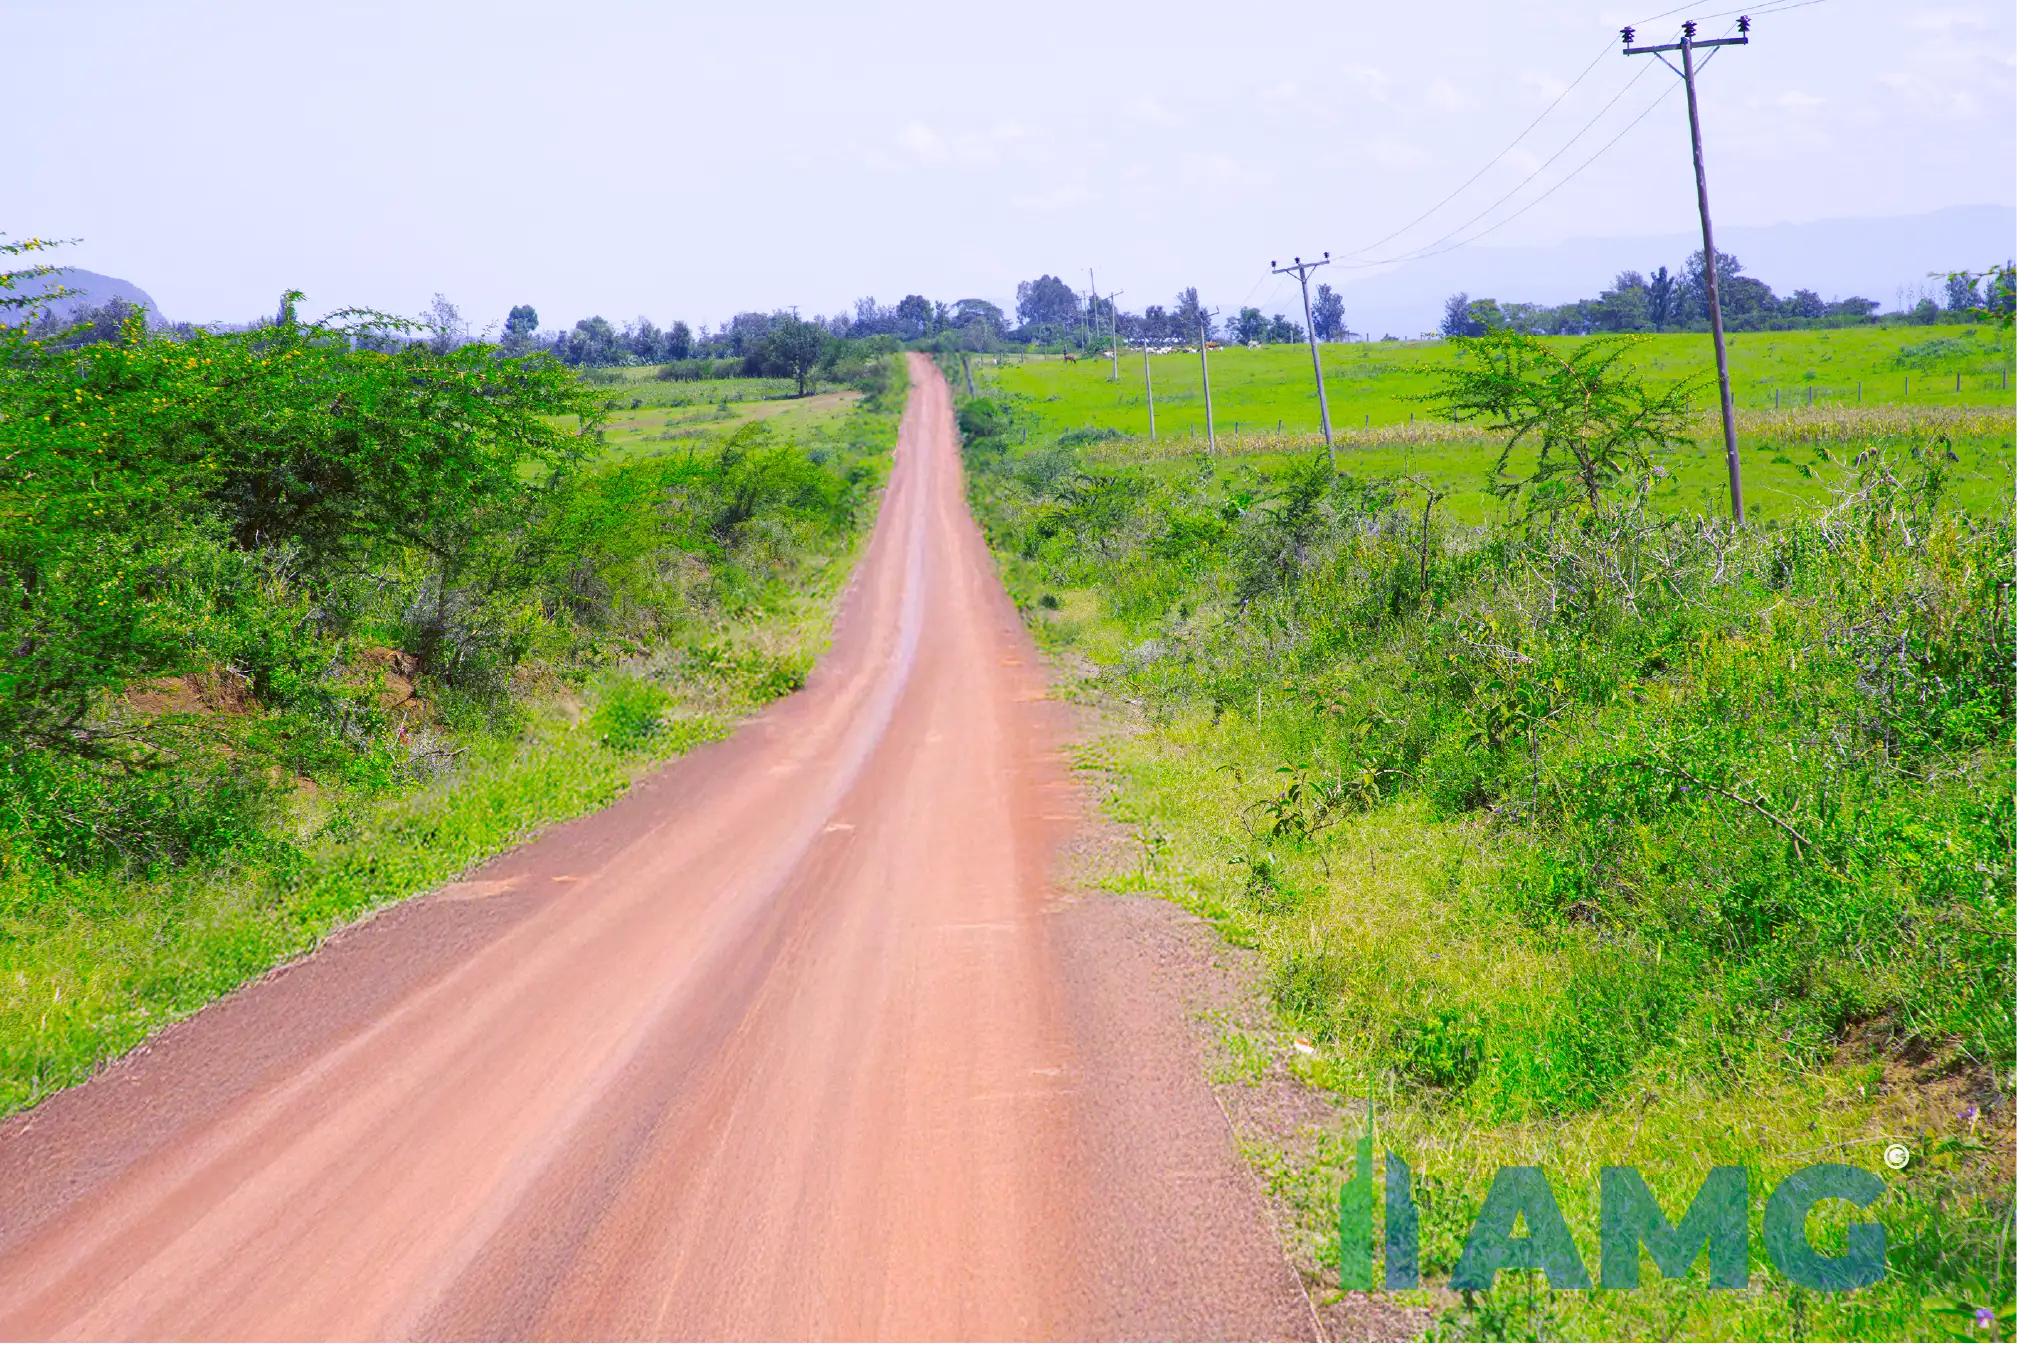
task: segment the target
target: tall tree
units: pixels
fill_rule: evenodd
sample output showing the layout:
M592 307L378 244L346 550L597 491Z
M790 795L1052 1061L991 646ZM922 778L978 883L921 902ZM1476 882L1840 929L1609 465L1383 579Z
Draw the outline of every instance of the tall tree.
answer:
M1698 249L1686 260L1678 282L1679 312L1675 321L1708 321L1707 277L1704 253ZM1732 289L1743 270L1741 262L1728 252L1719 251L1717 255L1717 277L1719 292L1728 317L1736 311L1731 306Z
M640 316L624 330L623 345L634 358L642 363L655 363L662 359L663 335L649 318Z
M895 310L891 308L880 306L872 296L865 296L855 301L853 317L849 324L848 335L858 337L891 334L895 333L898 325Z
M672 360L682 360L690 357L693 351L694 341L692 330L684 320L675 320L665 334L665 358Z
M719 338L725 341L731 354L743 357L759 354L772 329L785 314L775 315L752 311L746 311L735 315Z
M1677 309L1674 278L1664 265L1653 271L1648 281L1648 316L1655 330L1661 330L1677 319Z
M918 294L909 294L899 301L896 311L900 334L910 340L930 335L933 329L934 307L931 301Z
M556 354L565 362L572 365L600 366L620 363L624 355L620 334L606 318L597 315L577 321L574 328L556 343Z
M1008 325L1005 315L998 306L986 300L969 298L957 301L953 308L951 319L953 325L961 327L983 325L996 334L1007 329Z
M1640 331L1651 325L1650 302L1647 283L1640 273L1628 270L1619 274L1609 289L1600 294L1590 318L1597 330L1616 332Z
M1470 299L1468 293L1460 291L1445 298L1443 315L1439 323L1439 332L1443 337L1452 338L1470 335Z
M1342 340L1349 334L1346 326L1344 305L1341 297L1328 284L1319 283L1312 311L1312 320L1318 340L1326 342Z
M1258 343L1266 340L1268 332L1268 320L1257 307L1242 307L1233 324L1233 339L1242 344Z
M1035 280L1019 283L1017 289L1017 313L1019 322L1025 327L1042 326L1068 326L1079 319L1081 312L1080 297L1059 278L1046 273Z
M430 332L427 344L438 353L444 354L468 343L469 330L457 307L441 293L435 293L422 325Z
M1211 316L1202 305L1196 287L1190 287L1178 293L1171 319L1174 329L1171 334L1174 338L1185 341L1202 340L1210 341L1215 334L1215 325Z
M513 356L523 355L532 349L535 342L539 324L538 314L534 306L522 304L511 308L504 325L500 345L505 354Z

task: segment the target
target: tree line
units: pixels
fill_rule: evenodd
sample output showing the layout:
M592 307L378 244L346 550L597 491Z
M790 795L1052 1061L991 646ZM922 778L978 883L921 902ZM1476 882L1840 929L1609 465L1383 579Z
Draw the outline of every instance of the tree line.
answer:
M532 305L513 307L499 344L514 355L544 349L566 364L587 366L678 365L712 361L716 371L693 376L794 376L863 351L879 353L912 343L949 343L965 349L988 350L1016 344L1103 350L1116 332L1124 342L1163 345L1221 339L1260 344L1304 341L1305 327L1286 316L1244 306L1229 320L1204 307L1195 288L1180 291L1169 305L1148 305L1140 314L1117 309L1111 299L1081 293L1049 273L1019 284L1013 316L986 299L934 300L913 292L890 306L871 297L858 298L849 312L803 318L791 310L740 312L716 328L677 320L662 328L642 315L621 326L599 315L579 320L571 329L543 331ZM1329 285L1318 285L1312 317L1319 341L1348 340L1343 301Z
M1444 337L1474 337L1499 328L1531 335L1584 335L1625 332L1706 331L1709 323L1707 270L1703 251L1695 251L1676 274L1663 265L1647 275L1631 269L1620 273L1599 296L1554 306L1534 303L1505 303L1460 292L1447 297L1438 331ZM1826 301L1806 287L1781 297L1764 281L1745 274L1738 257L1718 252L1716 276L1724 325L1732 331L1780 330L1861 324L1874 320L1880 303L1861 296ZM1922 293L1913 307L1900 306L1905 320L1929 324L1949 315L2009 313L2013 294L2008 268L1980 276L1958 271L1946 278L1940 299Z

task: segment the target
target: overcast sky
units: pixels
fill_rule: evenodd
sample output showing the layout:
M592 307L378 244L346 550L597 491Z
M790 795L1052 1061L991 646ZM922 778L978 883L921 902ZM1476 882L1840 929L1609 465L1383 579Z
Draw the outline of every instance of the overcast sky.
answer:
M440 290L480 325L527 301L554 327L590 313L717 322L743 307L839 311L860 295L1011 298L1017 281L1049 270L1084 289L1087 266L1133 310L1194 282L1214 306L1287 301L1264 264L1293 252L1392 257L1433 244L1565 152L1460 240L1557 188L1480 245L1673 232L1694 221L1685 104L1665 68L1617 53L1616 28L1638 21L1642 40L1667 40L1690 13L1714 36L1735 22L1726 0L1658 18L1602 0L1445 3L884 4L402 3L0 3L10 93L0 232L81 238L69 261L139 283L175 319L236 319L270 309L281 288L301 287L317 310L355 304L415 312ZM2016 40L2010 1L1764 0L1748 47L1719 54L1701 81L1710 184L1718 219L1736 225L1906 213L1965 203L2012 204L2017 148ZM1538 127L1446 208L1381 244L1486 165L1560 96ZM1653 111L1572 180L1562 180L1649 107Z

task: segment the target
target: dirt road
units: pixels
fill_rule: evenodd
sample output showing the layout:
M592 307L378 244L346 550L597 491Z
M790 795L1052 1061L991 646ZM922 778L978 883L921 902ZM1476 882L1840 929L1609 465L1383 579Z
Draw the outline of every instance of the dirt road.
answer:
M647 781L611 809L545 835L460 884L394 909L174 1029L96 1078L0 1126L0 1338L1299 1336L1313 1324L1199 1073L1176 985L1120 909L1059 901L1048 866L1083 809L1059 756L1064 724L964 503L947 387L927 360L913 356L913 387L891 484L827 656L805 691Z

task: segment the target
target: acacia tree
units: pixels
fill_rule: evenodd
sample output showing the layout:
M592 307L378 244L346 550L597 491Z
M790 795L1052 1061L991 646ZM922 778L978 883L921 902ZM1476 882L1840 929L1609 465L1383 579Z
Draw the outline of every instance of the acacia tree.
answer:
M428 325L359 313L320 323L298 321L291 293L274 321L243 332L148 333L137 313L122 340L77 348L34 342L20 326L0 326L0 419L9 436L0 482L0 752L34 748L136 769L161 758L188 727L104 714L134 682L230 666L246 677L261 703L281 703L322 676L333 654L319 633L332 595L355 583L415 582L411 650L447 681L477 666L507 618L497 604L530 585L544 560L537 520L554 506L598 442L592 394L567 371L546 358L500 359L490 345L433 350ZM237 721L213 717L204 732L237 731Z
M797 394L802 397L806 394L808 381L828 349L829 335L820 324L801 320L793 315L787 315L774 326L765 343L766 363L785 369L797 382Z
M67 268L46 264L33 264L13 269L0 269L0 319L4 319L24 309L32 319L35 309L50 299L66 292L61 285L35 287L31 293L16 292L26 283L62 274ZM55 241L31 237L11 242L0 241L0 260L48 250L58 245Z
M1435 389L1419 398L1454 423L1480 423L1506 435L1489 489L1506 500L1528 497L1529 513L1561 506L1571 482L1588 509L1602 511L1607 493L1624 484L1644 485L1652 475L1656 452L1692 441L1686 432L1698 379L1685 380L1659 392L1648 390L1637 370L1623 359L1643 338L1602 336L1561 352L1536 337L1505 329L1492 329L1480 336L1452 337L1458 360L1432 371ZM1519 471L1513 468L1514 453L1527 443L1535 454Z
M1944 278L1950 309L1966 312L1971 318L1988 320L2007 330L2013 326L2013 318L2017 318L2017 263L2006 263L1983 272L1962 271L1950 273ZM1851 300L1850 303L1863 303L1874 309L1875 305L1866 300Z

